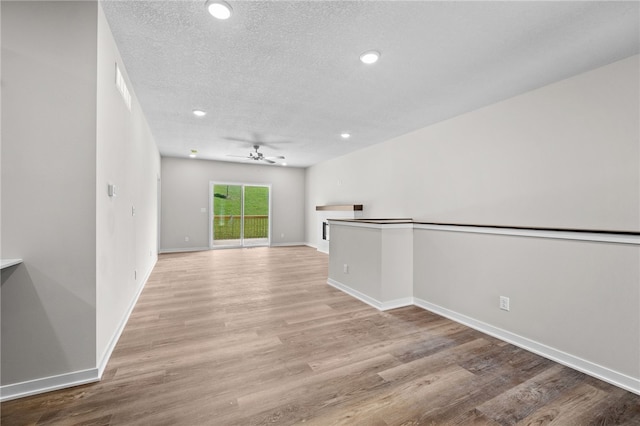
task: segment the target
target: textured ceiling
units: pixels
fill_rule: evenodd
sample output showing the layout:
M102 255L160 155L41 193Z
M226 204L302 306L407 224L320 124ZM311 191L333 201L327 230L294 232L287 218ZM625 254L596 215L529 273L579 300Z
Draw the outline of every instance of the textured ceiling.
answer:
M205 12L204 1L101 1L130 79L163 156L187 157L192 148L199 151L199 158L243 161L226 155L248 155L255 139L266 156L284 155L289 166L304 167L374 144L460 114L609 63L639 53L639 2L514 2L354 1L229 1L235 13L228 21L218 21ZM379 63L364 66L358 58L361 53L374 48L382 53ZM199 119L190 112L194 109L206 110L208 115ZM344 130L354 135L346 141L339 137Z

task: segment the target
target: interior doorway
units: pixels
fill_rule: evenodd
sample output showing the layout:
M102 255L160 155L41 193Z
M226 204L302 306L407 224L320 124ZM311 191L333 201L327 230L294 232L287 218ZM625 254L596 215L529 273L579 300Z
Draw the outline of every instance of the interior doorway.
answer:
M271 201L271 185L261 185L215 182L210 182L210 248L248 247L253 246L270 246L271 223L270 219Z

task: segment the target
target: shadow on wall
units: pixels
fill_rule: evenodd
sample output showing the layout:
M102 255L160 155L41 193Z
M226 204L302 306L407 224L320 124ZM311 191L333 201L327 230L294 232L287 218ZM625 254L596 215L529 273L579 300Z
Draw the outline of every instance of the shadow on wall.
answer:
M2 386L24 381L68 373L72 370L78 370L78 359L95 359L95 343L92 336L95 332L95 323L86 319L95 316L95 309L60 283L52 280L36 268L22 264L2 270L1 325L1 356ZM93 368L95 365L84 362L86 368Z

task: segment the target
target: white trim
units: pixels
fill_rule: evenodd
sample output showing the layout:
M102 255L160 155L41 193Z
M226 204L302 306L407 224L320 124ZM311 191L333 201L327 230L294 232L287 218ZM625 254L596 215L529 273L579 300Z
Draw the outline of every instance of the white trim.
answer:
M411 297L382 302L349 287L330 278L327 281L328 284L361 301L381 311L384 311L413 305L413 298Z
M209 244L209 249L214 247L213 229L214 207L213 205L214 201L214 190L215 182L210 180L209 185L208 204L207 208L208 214L207 213L208 221L208 237L207 237Z
M153 263L146 273L141 285L137 291L127 311L121 321L117 329L113 335L103 354L102 358L98 363L98 377L101 379L113 351L134 309L141 294L144 289L149 278L157 262L157 256Z
M453 232L472 233L527 237L556 239L623 244L640 245L640 235L634 235L612 232L590 232L566 230L523 229L519 228L462 225L450 225L411 223L394 223L392 220L387 223L379 222L367 222L364 218L362 222L339 220L341 219L328 219L332 226L339 226L356 227L378 229L405 229L410 228L424 230L432 230Z
M302 244L315 249L319 248L317 246L317 245L310 242L306 242Z
M362 222L358 222L346 221L338 219L328 219L332 226L341 226L356 227L378 229L412 229L415 225L411 223L384 223Z
M380 311L384 311L396 309L414 305L413 297L407 297L405 298L397 299L385 302L382 302Z
M493 326L448 309L414 297L414 305L437 314L519 347L541 356L624 389L636 394L640 395L640 380L615 371L527 338Z
M541 230L529 229L507 228L499 228L475 226L441 225L436 225L413 223L414 229L447 231L454 232L489 234L515 236L585 241L640 245L640 236L623 234L609 233L582 232L559 230Z
M273 243L272 242L271 247L281 247L300 246L304 246L308 245L307 243L303 242L282 242L278 243Z
M208 247L189 247L187 248L175 248L161 249L159 253L161 254L174 253L185 252L206 251L210 250L210 248Z
M0 387L0 401L4 402L10 400L61 389L99 381L100 377L97 367L91 369L83 370L49 377L36 379L24 382L6 385Z

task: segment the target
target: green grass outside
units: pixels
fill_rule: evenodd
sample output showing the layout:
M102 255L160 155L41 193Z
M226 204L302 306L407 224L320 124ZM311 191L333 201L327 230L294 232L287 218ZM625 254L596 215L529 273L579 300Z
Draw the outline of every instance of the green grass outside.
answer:
M215 240L230 239L239 239L241 227L240 220L242 201L242 186L226 185L214 185L214 220L213 227ZM245 211L244 238L268 238L269 189L265 187L259 187L245 186ZM253 218L249 216L266 216L263 218Z

